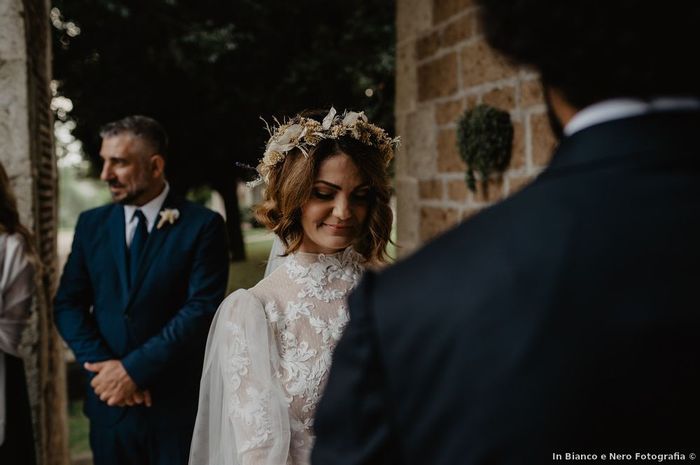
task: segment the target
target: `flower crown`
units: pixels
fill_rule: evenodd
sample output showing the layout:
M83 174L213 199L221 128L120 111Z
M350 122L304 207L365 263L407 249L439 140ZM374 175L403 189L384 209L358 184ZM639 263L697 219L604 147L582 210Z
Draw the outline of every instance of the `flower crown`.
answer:
M256 185L262 182L268 183L270 173L274 167L285 159L287 153L297 148L307 157L312 149L320 142L325 139L337 139L344 136L349 136L366 145L377 148L387 166L393 157L394 149L399 144L399 138L390 138L384 130L369 122L364 112L345 112L340 116L332 106L328 113L321 122L299 115L284 124L278 122L273 131L266 123L270 138L267 143L264 154L257 168L260 177L251 184Z

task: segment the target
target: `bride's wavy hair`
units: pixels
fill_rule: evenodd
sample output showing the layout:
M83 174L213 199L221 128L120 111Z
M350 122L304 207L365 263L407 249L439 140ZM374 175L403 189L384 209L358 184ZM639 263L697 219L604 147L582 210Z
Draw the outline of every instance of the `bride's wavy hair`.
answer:
M254 213L258 221L276 234L284 242L286 255L297 251L302 243L304 235L301 220L301 211L304 204L309 200L321 163L332 156L343 153L350 157L370 187L368 214L362 231L352 244L353 249L364 257L368 263L386 262L388 258L386 250L390 240L393 216L390 206L391 190L386 164L378 149L364 144L350 137L322 140L306 155L296 148L288 152L283 162L277 164L270 172L262 203L256 207Z

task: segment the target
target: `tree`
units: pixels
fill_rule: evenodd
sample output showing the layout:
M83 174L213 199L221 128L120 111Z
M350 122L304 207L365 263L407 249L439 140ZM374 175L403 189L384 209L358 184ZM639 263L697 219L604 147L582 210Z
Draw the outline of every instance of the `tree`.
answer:
M232 258L243 259L244 253L235 187L238 180L253 178L254 172L243 165L256 166L268 136L259 118L283 117L308 108L364 109L371 118L393 131L394 33L394 3L383 0L332 2L317 0L277 1L221 0L54 0L55 78L60 81L59 92L74 101L72 115L78 122L75 135L82 140L89 158L98 161L98 129L102 124L129 114L146 114L163 122L171 136L167 175L176 193L205 185L221 193L226 205Z

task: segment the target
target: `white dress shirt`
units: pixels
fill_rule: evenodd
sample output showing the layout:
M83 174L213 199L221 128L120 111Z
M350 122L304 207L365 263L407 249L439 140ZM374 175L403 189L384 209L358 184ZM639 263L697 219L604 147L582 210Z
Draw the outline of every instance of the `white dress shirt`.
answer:
M156 197L142 206L128 205L124 205L125 223L125 235L127 247L130 247L138 222L134 215L137 209L141 210L145 216L147 221L147 230L150 233L155 225L159 215L162 206L169 192L169 185L166 181L163 191Z
M564 135L569 136L581 130L597 124L613 120L632 117L655 112L686 110L700 110L700 100L689 97L659 97L648 101L637 99L621 98L602 101L589 106L577 112L566 125L564 129Z

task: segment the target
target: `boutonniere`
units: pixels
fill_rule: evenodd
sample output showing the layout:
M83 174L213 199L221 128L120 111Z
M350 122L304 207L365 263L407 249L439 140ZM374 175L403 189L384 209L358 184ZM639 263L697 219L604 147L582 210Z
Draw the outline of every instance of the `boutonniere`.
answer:
M160 212L160 219L157 225L157 229L162 228L166 223L173 224L178 219L180 214L178 209L165 209Z

